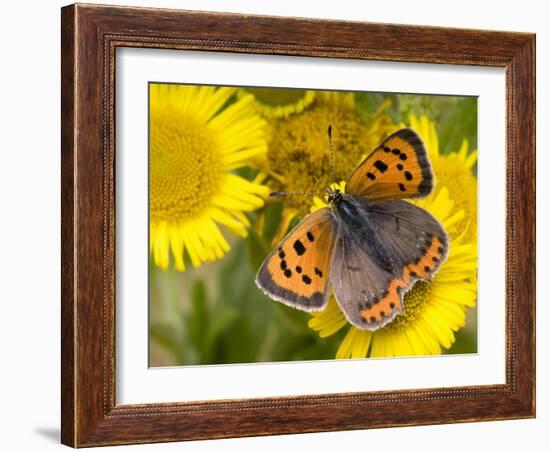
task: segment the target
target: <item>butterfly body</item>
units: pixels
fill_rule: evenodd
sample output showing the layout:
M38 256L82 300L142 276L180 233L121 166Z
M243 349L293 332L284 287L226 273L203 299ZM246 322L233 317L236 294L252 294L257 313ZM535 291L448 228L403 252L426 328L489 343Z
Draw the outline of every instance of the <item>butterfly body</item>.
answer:
M345 193L340 193L330 205L331 207L331 213L334 219L334 226L341 241L352 241L367 252L371 253L381 267L391 271L393 270L393 263L391 258L386 251L380 239L376 230L375 225L371 220L372 215L369 211L369 202L365 199L361 199Z
M416 133L410 129L402 129L385 140L356 168L347 181L345 191L327 189L328 205L305 217L281 242L266 259L257 274L256 283L268 296L300 310L309 311L322 310L327 304L331 285L338 304L349 322L358 328L374 331L386 325L404 310L403 296L418 279L430 280L448 254L448 237L442 225L425 210L403 199L426 196L433 189L433 175L424 145Z

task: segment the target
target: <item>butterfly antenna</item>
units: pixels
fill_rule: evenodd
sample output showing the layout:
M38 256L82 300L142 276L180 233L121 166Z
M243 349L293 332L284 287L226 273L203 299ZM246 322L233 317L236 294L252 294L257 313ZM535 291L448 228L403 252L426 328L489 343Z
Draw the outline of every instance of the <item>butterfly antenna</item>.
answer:
M330 123L328 126L329 152L330 152L331 171L332 179L333 183L336 183L335 169L335 165L333 153L332 138L332 126Z
M269 196L272 197L287 196L292 195L319 196L324 196L325 194L326 193L312 192L282 192L276 191L278 192L271 192Z

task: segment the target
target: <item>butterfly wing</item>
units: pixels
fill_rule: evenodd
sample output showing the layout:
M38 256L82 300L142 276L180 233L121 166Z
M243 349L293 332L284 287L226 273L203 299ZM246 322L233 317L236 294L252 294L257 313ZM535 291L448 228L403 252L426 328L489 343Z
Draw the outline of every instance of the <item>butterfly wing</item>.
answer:
M340 223L338 227L338 237L335 247L330 277L331 282L337 303L349 322L358 328L374 330L393 319L402 310L401 305L392 308L382 309L376 314L369 312L370 316L365 316L364 313L376 306L377 300L382 299L387 293L388 288L395 277L390 269L382 267L377 259L372 245L366 239L359 239L357 235L352 232L347 225Z
M285 304L304 311L315 311L322 310L327 303L329 291L328 283L335 238L333 228L333 219L329 208L323 208L305 217L280 243L265 260L256 276L256 283L268 296Z
M425 196L430 193L433 187L433 176L431 167L424 144L418 134L410 128L404 128L391 135L379 145L360 163L350 176L346 184L346 192L355 196L364 197L372 201L391 199L410 198L416 198Z
M391 322L403 309L403 296L418 279L430 280L447 257L449 240L442 225L425 210L403 200L393 200L367 204L364 200L356 199L357 204L366 203L364 225L351 231L348 226L340 222L331 275L331 280L336 298L342 310L350 322L361 329L376 330ZM386 260L392 265L383 265Z
M389 257L402 272L406 268L413 272L413 278L431 279L431 277L438 269L447 256L449 244L449 240L443 226L426 210L409 202L401 200L391 200L386 202L369 203L368 221L382 242Z

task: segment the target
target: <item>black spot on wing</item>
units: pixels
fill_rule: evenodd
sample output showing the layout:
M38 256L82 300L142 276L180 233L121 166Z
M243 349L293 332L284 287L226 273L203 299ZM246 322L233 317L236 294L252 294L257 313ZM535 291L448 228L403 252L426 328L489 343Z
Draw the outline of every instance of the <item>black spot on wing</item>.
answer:
M388 168L388 167L385 163L380 160L376 160L378 161L375 161L374 166L382 173L384 173Z
M415 131L409 128L405 128L396 132L394 135L409 143L414 150L417 161L422 171L422 180L418 187L418 193L413 197L422 197L427 195L432 191L433 185L433 176L431 167L425 146L421 139ZM398 157L402 160L406 160L406 156L403 153Z
M300 256L304 254L306 250L306 249L300 240L296 240L293 245L294 248L297 254L298 255Z
M327 296L327 291L317 291L308 297L299 295L294 291L285 288L277 284L273 281L272 276L269 272L267 266L263 266L258 273L256 279L258 285L269 294L280 298L291 303L294 303L298 308L303 307L309 309L314 309L319 308L326 304Z

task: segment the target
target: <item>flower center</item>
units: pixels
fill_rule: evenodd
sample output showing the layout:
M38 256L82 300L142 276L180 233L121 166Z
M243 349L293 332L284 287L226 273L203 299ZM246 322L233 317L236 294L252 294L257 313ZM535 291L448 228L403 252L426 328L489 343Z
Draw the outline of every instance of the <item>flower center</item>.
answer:
M295 103L305 98L307 91L298 89L282 89L254 88L245 88L244 90L249 93L254 95L255 99L262 104L269 106L282 106Z
M168 221L173 222L193 217L207 206L211 197L217 190L223 171L216 141L208 130L206 125L191 117L183 117L171 108L151 113L150 130L150 209L151 221Z
M404 311L400 314L391 322L382 329L386 331L401 329L407 326L416 320L420 314L423 303L430 298L431 287L431 283L426 281L417 281L409 291L403 296L404 307Z

